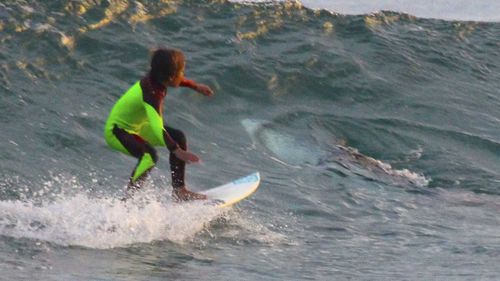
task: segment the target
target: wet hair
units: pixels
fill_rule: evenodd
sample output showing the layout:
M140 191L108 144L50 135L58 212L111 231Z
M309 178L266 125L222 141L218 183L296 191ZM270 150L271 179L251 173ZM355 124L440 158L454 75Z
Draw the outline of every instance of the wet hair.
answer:
M153 52L151 63L151 67L150 72L153 79L161 83L166 81L173 77L175 77L181 69L185 62L185 58L182 52L178 50L174 49L163 48L159 48Z

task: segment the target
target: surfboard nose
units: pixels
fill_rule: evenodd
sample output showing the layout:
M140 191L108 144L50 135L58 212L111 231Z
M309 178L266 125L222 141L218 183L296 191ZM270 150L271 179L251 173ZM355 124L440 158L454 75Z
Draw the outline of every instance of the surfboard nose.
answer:
M255 172L253 173L233 181L229 183L200 192L201 193L206 195L211 202L215 202L216 199L219 203L214 205L218 207L224 207L229 206L238 202L249 196L256 191L260 183L260 172Z

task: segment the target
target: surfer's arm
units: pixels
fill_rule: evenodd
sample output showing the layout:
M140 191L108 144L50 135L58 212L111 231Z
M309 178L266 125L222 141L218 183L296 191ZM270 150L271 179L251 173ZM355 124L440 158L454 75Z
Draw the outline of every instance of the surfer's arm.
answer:
M194 154L181 148L165 129L163 125L163 120L161 116L155 108L148 103L144 103L150 124L155 136L160 140L162 145L166 145L169 151L173 153L180 159L185 162L190 163L195 163L201 160Z
M150 126L153 133L156 138L158 143L167 147L169 151L173 151L180 147L178 145L173 139L166 131L164 128L163 119L160 113L159 114L160 110L156 108L151 104L145 101L144 106Z
M166 146L170 152L173 152L179 149L180 148L179 146L167 132L163 128L163 138Z
M176 143L170 138L171 142L170 143L169 138L164 138L165 134L168 135L164 130L163 124L163 120L161 116L155 108L151 105L145 102L144 105L145 110L148 118L149 124L153 133L156 138L158 143L162 145L166 145L169 149L175 149Z
M206 96L212 96L215 94L214 93L211 89L211 88L206 85L202 84L199 84L192 80L186 79L185 79L178 85L182 87L187 87L192 89Z

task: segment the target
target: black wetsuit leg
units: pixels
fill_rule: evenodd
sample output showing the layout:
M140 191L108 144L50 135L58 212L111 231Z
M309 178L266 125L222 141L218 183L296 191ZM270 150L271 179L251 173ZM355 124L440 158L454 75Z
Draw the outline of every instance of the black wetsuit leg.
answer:
M172 185L174 189L184 187L185 185L185 162L176 157L174 153L170 151L170 155L169 159L171 171L172 181ZM175 129L171 127L165 126L165 129L172 139L174 139L181 149L187 150L187 142L185 134L181 130Z
M115 125L113 129L113 133L117 138L120 142L127 150L131 155L138 159L138 163L132 172L128 187L128 189L132 188L136 189L140 188L147 177L149 170L144 173L137 179L133 182L132 178L142 158L145 153L149 153L153 159L154 163L157 163L158 159L157 153L154 147L151 145L140 136L135 134L131 134Z

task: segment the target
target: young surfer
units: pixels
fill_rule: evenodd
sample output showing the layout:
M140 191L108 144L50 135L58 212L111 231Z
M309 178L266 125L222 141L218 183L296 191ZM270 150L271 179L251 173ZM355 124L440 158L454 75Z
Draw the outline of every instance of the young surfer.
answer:
M167 93L167 87L188 87L206 96L213 96L213 91L207 86L184 78L185 58L181 51L173 49L160 48L153 53L150 69L146 76L132 85L114 105L107 120L104 133L107 144L114 149L137 158L138 162L133 171L127 187L128 196L141 187L147 176L158 160L157 152L154 146L166 146L170 152L170 165L174 198L178 200L185 200L206 199L206 196L187 190L185 183L185 163L196 163L200 161L199 157L188 150L185 136L183 132L163 124L163 101Z

